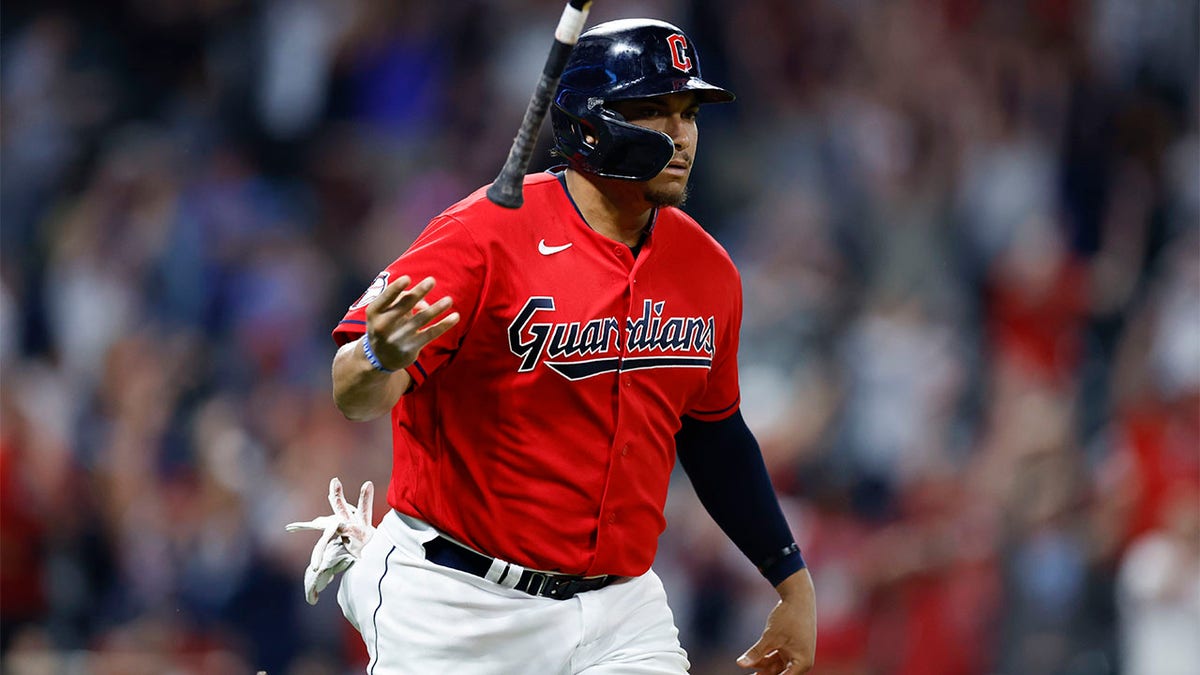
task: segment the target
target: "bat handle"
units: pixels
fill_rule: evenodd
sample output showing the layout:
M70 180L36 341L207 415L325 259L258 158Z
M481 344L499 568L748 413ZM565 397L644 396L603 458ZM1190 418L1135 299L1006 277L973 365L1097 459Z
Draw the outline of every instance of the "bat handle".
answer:
M591 0L570 0L555 31L555 40L538 83L527 107L520 127L501 170L486 193L490 201L505 208L516 209L523 205L523 182L537 139L539 131L571 51L585 23Z
M539 130L546 113L572 46L556 40L551 50L551 54L528 105L521 125L502 168L487 194L494 203L507 208L519 208L523 203L523 180L535 147Z

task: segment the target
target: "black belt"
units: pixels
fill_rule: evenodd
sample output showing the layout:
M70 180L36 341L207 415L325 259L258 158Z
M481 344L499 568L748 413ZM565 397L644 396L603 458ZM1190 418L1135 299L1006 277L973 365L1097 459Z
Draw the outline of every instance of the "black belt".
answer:
M531 595L561 600L569 599L578 593L603 588L621 577L613 575L588 577L523 570L514 589ZM433 563L485 578L492 566L494 559L458 544L441 536L424 543L426 559ZM507 567L497 583L502 583L508 571Z

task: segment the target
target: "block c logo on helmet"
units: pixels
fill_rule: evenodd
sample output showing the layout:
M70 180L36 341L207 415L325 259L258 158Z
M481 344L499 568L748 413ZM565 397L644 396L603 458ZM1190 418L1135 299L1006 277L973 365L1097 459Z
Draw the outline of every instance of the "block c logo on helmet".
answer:
M669 45L672 58L673 66L682 71L687 72L691 70L693 64L692 60L686 53L687 44L686 39L682 34L674 34L667 37L667 41Z

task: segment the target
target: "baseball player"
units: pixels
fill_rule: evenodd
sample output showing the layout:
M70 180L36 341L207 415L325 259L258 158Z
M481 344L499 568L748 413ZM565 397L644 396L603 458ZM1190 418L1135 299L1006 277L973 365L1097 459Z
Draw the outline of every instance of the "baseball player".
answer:
M689 668L661 582L652 570L671 471L678 457L708 512L781 595L761 638L737 662L760 673L806 673L814 660L815 616L812 583L771 486L756 442L739 412L737 352L742 303L739 275L724 249L680 210L697 149L697 112L704 104L730 102L734 95L702 79L696 47L679 28L659 20L633 19L603 23L582 35L571 56L550 109L557 151L567 166L525 178L523 208L509 211L488 202L482 189L437 215L409 249L383 271L332 332L340 347L333 361L334 398L345 417L365 421L391 413L393 469L386 497L391 511L372 529L367 485L356 509L347 504L336 479L331 486L332 516L293 526L323 531L305 584L310 600L344 568L337 601L367 643L370 673L684 673Z

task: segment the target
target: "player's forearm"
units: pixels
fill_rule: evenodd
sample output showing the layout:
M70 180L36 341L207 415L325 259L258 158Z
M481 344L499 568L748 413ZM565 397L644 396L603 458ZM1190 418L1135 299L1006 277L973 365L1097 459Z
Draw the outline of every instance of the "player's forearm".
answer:
M358 341L352 341L342 346L335 355L332 372L334 401L338 408L347 419L358 421L371 420L388 413L407 389L410 382L410 376L403 370L387 373L377 369L367 360Z
M769 581L778 588L805 565L777 499L757 443L738 410L729 417L716 422L704 422L688 417L683 418L676 440L679 461L688 475L699 499L714 520Z

